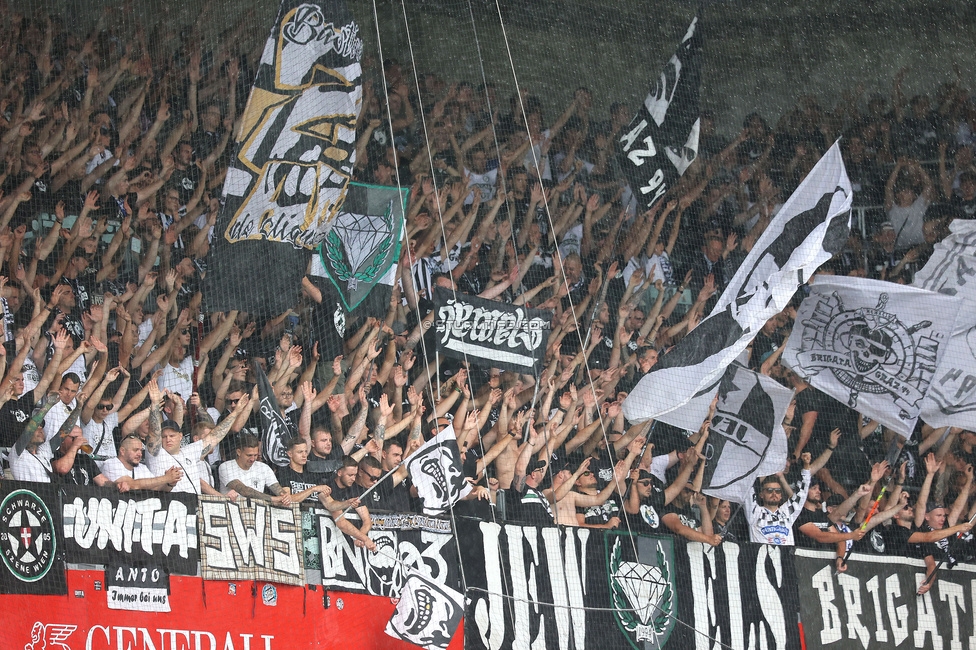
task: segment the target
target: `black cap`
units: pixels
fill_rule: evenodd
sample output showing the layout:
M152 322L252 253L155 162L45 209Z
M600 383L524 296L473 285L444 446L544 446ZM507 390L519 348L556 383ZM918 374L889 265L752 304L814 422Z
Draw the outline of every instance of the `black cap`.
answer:
M182 427L178 423L170 419L168 419L162 422L161 430L171 429L177 431L182 431Z
M530 474L538 469L545 468L547 464L546 462L538 459L534 459L529 461L526 470L526 475Z

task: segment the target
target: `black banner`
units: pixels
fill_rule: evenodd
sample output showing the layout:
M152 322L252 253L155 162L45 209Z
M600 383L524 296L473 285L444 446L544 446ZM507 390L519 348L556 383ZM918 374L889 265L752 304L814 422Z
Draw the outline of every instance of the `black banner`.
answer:
M641 212L653 206L675 183L696 158L698 153L700 121L699 95L701 74L702 42L699 19L696 15L675 52L653 84L640 109L618 142L618 160Z
M207 311L244 310L260 314L278 314L294 305L312 250L325 239L342 204L355 162L355 127L361 102L361 59L363 48L358 26L343 0L283 0L264 52L237 137L236 154L229 167L223 189L223 205L219 215L205 285Z
M974 620L976 565L961 563L950 570L943 566L929 592L916 597L918 586L925 580L926 572L924 561L891 555L879 556L855 554L848 560L846 573L834 575L834 553L802 549L796 553L801 609L807 648L825 647L847 650L884 649L898 647L923 648L976 648L976 624Z
M375 554L353 544L353 540L338 531L329 515L318 516L322 567L322 584L328 589L357 592L386 597L399 597L409 574L419 574L434 582L456 590L462 590L458 565L457 546L449 521L422 515L402 514L371 514L373 524L369 537L378 545Z
M137 491L123 494L99 488L66 485L62 487L62 503L65 558L70 563L104 564L124 564L132 566L157 566L172 574L196 575L199 558L197 527L197 496L192 494Z
M62 595L68 593L68 584L65 575L64 561L61 555L61 513L59 506L57 487L47 483L34 483L26 481L5 481L0 484L0 556L3 560L3 569L0 573L0 593L11 594L51 594Z
M535 372L543 360L551 327L552 313L480 298L435 287L434 296L436 315L437 348L440 353L452 358L469 361L473 364L518 372Z
M108 608L120 610L162 612L171 612L169 597L170 584L169 575L157 566L145 566L139 567L128 565L113 564L106 567L105 576L105 588Z
M753 544L740 546L729 543L715 549L668 536L631 535L580 528L540 528L462 519L457 522L468 597L465 619L465 646L468 650L507 647L555 647L579 650L596 647L653 650L660 648L762 647L794 650L800 648L796 578L791 549Z

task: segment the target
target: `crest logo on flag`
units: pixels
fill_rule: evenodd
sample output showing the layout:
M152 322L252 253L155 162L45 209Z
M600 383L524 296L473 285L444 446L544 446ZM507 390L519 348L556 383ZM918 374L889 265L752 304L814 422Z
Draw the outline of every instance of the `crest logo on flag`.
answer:
M637 559L627 561L626 556L634 554L633 547L621 543L621 535L607 535L608 561L611 600L618 626L625 634L633 648L641 650L656 650L666 645L675 624L677 602L672 570L674 564L673 541L669 538L659 537L632 537L636 544Z
M44 578L53 566L56 558L56 538L51 516L45 503L35 494L27 490L16 490L7 495L0 506L0 554L7 569L13 576L24 582L35 582Z
M881 293L875 308L846 309L839 295L834 292L821 296L810 318L803 321L804 331L800 355L801 365L813 375L828 369L838 381L850 390L849 406L856 407L859 394L891 395L902 410L901 418L908 419L912 410L917 413L924 391L935 371L940 340L927 335L917 336L917 331L929 328L933 323L925 320L908 326L894 314L887 311L888 294Z

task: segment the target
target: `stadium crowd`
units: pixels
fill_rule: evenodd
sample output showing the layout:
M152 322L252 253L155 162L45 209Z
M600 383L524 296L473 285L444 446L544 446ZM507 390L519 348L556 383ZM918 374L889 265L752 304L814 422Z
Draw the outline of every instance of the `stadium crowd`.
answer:
M380 319L348 315L339 348L316 335L334 319L313 270L295 293L294 309L282 314L201 313L202 293L223 181L264 38L244 35L244 18L209 49L192 29L180 34L98 26L86 39L57 17L6 14L2 17L0 108L0 246L3 325L0 444L8 448L7 477L128 489L170 490L325 505L355 543L371 548L369 510L409 511L418 507L403 461L437 430L455 430L467 479L477 486L454 514L527 522L674 534L690 543L762 542L836 549L840 570L847 547L939 560L968 557L970 537L949 545L976 509L973 475L975 432L919 426L892 468L884 460L893 433L807 384L778 361L804 291L755 336L748 365L797 391L785 423L791 451L783 471L760 481L752 504L707 499L700 491L710 422L693 432L624 420L620 402L657 361L699 323L789 194L839 136L858 206L880 206L864 231L853 229L847 247L818 272L907 283L955 218L971 219L976 211L976 104L959 82L944 83L935 96L904 96L900 73L890 97L850 95L827 107L808 95L772 126L755 112L731 141L716 134L713 115L702 114L699 158L675 188L649 212L636 211L613 151L637 107L614 102L607 115L596 114L590 90L578 88L560 115L547 115L538 97L526 90L505 101L493 86L418 74L395 60L364 59L363 108L357 131L356 180L410 187L406 237L389 311ZM432 291L437 287L553 311L544 368L539 378L434 356ZM282 468L262 463L255 363L266 371L293 434ZM891 473L896 477L868 531L858 528Z

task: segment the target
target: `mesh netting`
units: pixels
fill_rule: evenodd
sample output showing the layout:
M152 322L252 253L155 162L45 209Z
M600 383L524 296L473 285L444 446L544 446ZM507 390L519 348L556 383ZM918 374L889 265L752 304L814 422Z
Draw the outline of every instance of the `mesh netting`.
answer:
M0 443L5 450L0 529L3 647L94 647L124 609L137 618L131 643L177 644L173 620L232 648L254 624L285 648L340 640L353 646L502 648L871 647L956 641L973 635L971 579L976 365L976 228L976 107L972 94L974 6L933 3L714 3L701 10L681 3L476 0L101 3L7 2L0 12L0 249L4 344ZM190 613L208 605L236 616L246 600L250 623L211 625ZM305 623L270 616L279 599ZM368 631L352 639L345 614ZM25 624L23 606L48 613Z

